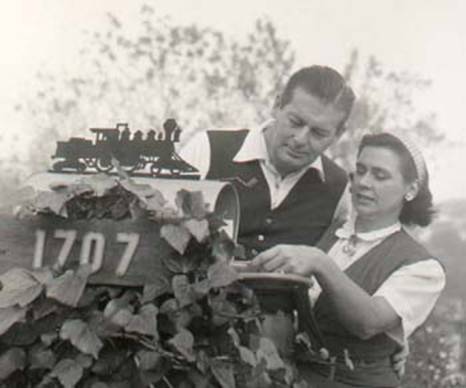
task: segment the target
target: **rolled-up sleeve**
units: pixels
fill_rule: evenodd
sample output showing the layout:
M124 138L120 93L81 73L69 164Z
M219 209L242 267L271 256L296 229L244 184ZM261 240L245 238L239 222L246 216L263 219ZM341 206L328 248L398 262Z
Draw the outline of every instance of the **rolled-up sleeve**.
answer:
M403 267L391 274L379 288L373 296L381 296L385 298L401 319L400 325L385 333L401 344L414 332L414 330L418 327L425 321L432 310L441 292L445 286L446 279L444 269L437 260L429 259L412 264Z

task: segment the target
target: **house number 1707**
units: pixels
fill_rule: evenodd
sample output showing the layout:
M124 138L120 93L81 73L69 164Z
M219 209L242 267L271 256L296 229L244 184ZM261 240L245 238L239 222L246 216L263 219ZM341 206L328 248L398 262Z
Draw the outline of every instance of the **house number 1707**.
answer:
M102 233L94 232L86 232L82 238L79 260L80 264L91 264L93 274L102 268L106 241L105 237ZM138 233L127 233L121 232L116 234L116 242L126 244L126 245L115 272L119 276L123 276L126 272L129 266L138 246L140 237ZM70 230L58 229L53 232L52 238L64 240L56 259L55 266L61 268L65 265L77 237L77 230ZM35 232L36 237L35 244L33 262L33 268L41 268L43 264L45 245L48 233L44 230L40 229Z

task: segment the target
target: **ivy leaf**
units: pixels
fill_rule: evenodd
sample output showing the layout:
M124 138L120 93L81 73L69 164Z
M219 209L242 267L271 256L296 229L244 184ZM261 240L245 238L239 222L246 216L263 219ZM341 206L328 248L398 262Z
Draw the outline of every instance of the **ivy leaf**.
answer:
M193 316L191 309L186 307L182 308L179 307L179 303L174 297L165 301L160 307L160 313L166 315L171 323L179 330L187 327L191 323ZM195 306L193 305L188 307Z
M230 266L226 262L220 261L210 266L208 269L207 275L210 282L211 287L215 288L227 286L234 282L238 279L238 274L236 270Z
M177 275L173 276L172 281L172 287L175 297L178 300L180 308L189 305L194 302L193 292L189 283L188 277L183 274L181 275Z
M195 388L212 388L213 386L210 381L211 380L211 376L204 373L202 373L195 369L189 369L188 374L187 378L193 383Z
M142 350L138 352L136 356L139 362L139 368L145 371L147 370L151 370L156 369L160 366L163 361L163 359L159 352L152 351Z
M209 279L203 279L192 284L192 290L196 298L200 298L206 295L207 295L211 288L211 284Z
M209 305L211 306L213 315L212 320L212 324L219 326L224 324L237 314L237 310L234 304L227 299L225 293L220 293L220 294L209 297Z
M190 219L183 222L183 226L189 231L191 235L195 237L198 242L201 242L205 240L210 234L208 221L204 219L200 220L194 219Z
M253 367L257 366L257 360L255 354L248 348L243 346L239 346L239 353L242 360L243 361Z
M78 364L79 364L85 369L89 368L93 364L93 360L91 356L85 354L79 353L81 354L78 354L75 360Z
M68 190L73 197L79 196L85 194L89 194L93 192L93 188L88 184L80 182L78 182L68 186Z
M23 370L26 364L26 354L21 348L15 347L7 350L0 356L0 380L4 380L12 373L18 370Z
M137 196L140 200L146 204L147 210L154 211L158 211L162 209L167 202L161 192L148 184L140 184L135 182L131 179L127 179L120 182L123 187Z
M42 343L47 347L51 346L52 344L58 337L57 333L55 331L53 332L45 333L40 336L41 343Z
M194 342L194 338L190 331L186 329L181 329L178 333L168 341L179 353L185 357L188 362L193 362L196 360L195 355L193 349Z
M142 183L138 183L133 180L134 179L129 178L127 179L121 179L119 182L122 187L128 191L136 195L138 198L143 199L147 196L149 196L152 194L154 190L151 185Z
M59 215L66 217L66 209L65 205L69 198L69 194L67 190L60 190L58 191L39 191L35 199L32 204L33 207L39 210L43 211L47 210Z
M91 269L91 265L87 264L79 267L77 271L68 270L62 275L51 280L46 286L46 293L47 297L52 298L66 305L76 307L84 291L88 278L92 271Z
M177 225L171 224L166 224L161 227L160 232L161 237L165 239L170 245L172 247L178 252L183 255L187 246L191 238L191 234L185 227Z
M81 183L89 186L97 197L101 197L109 192L113 188L117 185L117 181L113 178L103 173L94 174L81 180Z
M240 345L240 338L236 330L232 327L230 327L227 332L230 336L232 340L234 345L238 348Z
M58 362L50 374L52 377L56 377L65 388L74 388L81 379L83 375L83 367L79 363L74 360L66 358Z
M161 306L160 307L160 312L161 314L165 314L167 315L176 312L178 309L179 311L179 305L177 300L173 298L170 298L163 302Z
M210 366L213 374L218 382L222 388L236 388L235 382L233 364L222 361L216 360L211 360Z
M140 303L146 303L152 301L156 298L170 291L170 284L167 278L163 276L155 275L153 279L152 283L144 285L142 298Z
M142 306L139 314L132 316L129 322L125 327L125 331L130 332L136 332L145 335L150 335L154 337L154 339L158 339L157 319L158 309L155 305L151 304Z
M0 308L10 307L16 305L23 307L27 305L38 297L43 290L43 286L28 270L20 268L14 268L0 276L0 281L3 287L0 292Z
M110 376L118 370L128 357L127 353L127 349L120 347L116 349L112 348L104 348L99 355L99 359L92 365L91 371L99 376Z
M165 266L171 273L178 274L182 273L186 274L194 270L198 264L192 257L184 256L179 256L177 257L166 257L162 259L162 262Z
M167 204L167 202L163 196L158 190L154 190L153 194L145 198L144 202L146 205L146 209L150 211L154 211L156 212L163 211L163 210Z
M221 230L218 236L213 240L212 255L219 261L228 262L232 259L235 254L236 250L235 244L224 230Z
M56 362L56 357L53 351L42 346L32 348L29 352L29 367L32 369L52 369Z
M13 324L17 322L24 321L26 316L27 308L25 307L12 306L4 308L0 308L0 335L4 334Z
M53 273L51 269L47 267L42 267L44 268L34 269L34 270L30 272L31 276L35 278L39 283L44 285L48 283L53 277Z
M279 357L278 351L274 343L269 339L265 337L260 337L259 348L256 353L258 360L262 359L266 361L267 369L269 370L273 370L277 369L284 368L284 364L283 360Z
M203 195L201 191L188 191L183 189L178 191L176 197L175 202L177 206L181 209L183 213L186 217L191 217L200 220L206 217L207 213L207 206L204 200Z
M261 359L256 366L252 368L251 377L251 387L272 387L272 381L267 371L266 366L266 361L263 359ZM308 388L315 388L317 387L305 386Z
M120 330L120 326L115 324L105 317L103 313L97 310L93 310L90 314L88 320L88 324L92 331L100 338L104 338L112 336Z
M104 310L103 315L111 322L115 324L120 327L124 327L131 321L133 309L129 302L130 295L126 292L122 297L117 299L113 299L109 301Z
M74 319L65 321L60 331L60 337L64 340L68 340L78 349L85 354L89 354L93 355L96 360L98 358L98 354L103 345L102 341L99 338L90 328L87 323L79 319Z

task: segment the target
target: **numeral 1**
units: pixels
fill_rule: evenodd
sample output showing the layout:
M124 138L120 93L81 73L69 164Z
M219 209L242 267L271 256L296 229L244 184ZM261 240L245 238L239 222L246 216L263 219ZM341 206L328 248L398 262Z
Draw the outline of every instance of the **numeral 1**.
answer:
M33 268L41 268L43 263L43 257L45 245L46 234L47 233L43 230L39 230L41 229L35 231L36 236L34 252L33 263Z

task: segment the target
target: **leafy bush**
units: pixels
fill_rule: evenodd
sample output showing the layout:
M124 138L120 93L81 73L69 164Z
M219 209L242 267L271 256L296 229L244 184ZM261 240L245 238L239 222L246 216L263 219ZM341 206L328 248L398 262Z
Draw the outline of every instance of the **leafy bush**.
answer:
M128 218L148 218L161 225L160 234L173 249L171 256L162 259L169 275L154 274L154 281L141 287L128 287L90 284L91 266L87 265L35 269L14 268L0 276L0 387L153 387L281 387L298 386L293 366L281 358L274 343L262 334L261 313L253 292L238 282L238 273L228 264L233 256L242 252L221 229L222 223L207 207L200 192L178 191L175 209L168 206L161 193L147 185L137 184L127 177L117 180L107 176L95 175L85 180L67 185L57 185L50 191L40 193L17 213L22 217L34 217L37 213L59 215L73 220L99 218L121 219Z

